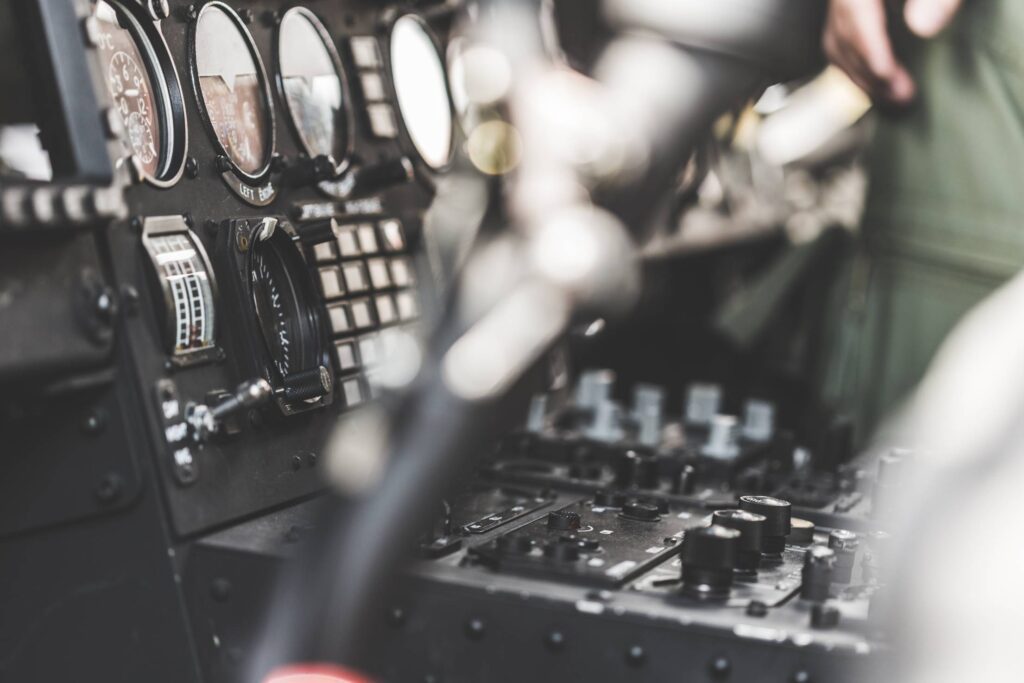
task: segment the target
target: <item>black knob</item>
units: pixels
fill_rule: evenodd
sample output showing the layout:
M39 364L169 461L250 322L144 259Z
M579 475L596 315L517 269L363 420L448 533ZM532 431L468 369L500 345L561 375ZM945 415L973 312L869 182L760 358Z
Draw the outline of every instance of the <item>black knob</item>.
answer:
M716 525L688 530L685 535L682 550L682 567L683 593L696 599L719 600L728 598L731 588L739 541L741 535L739 531Z
M543 550L545 557L561 562L574 562L580 558L581 550L580 545L574 540L560 539L557 541L547 543Z
M334 177L336 167L333 158L326 155L318 155L311 158L305 155L300 155L294 163L286 165L281 172L280 184L289 187L299 187L314 184L321 181L328 180Z
M667 514L670 508L668 499L658 497L645 497L637 500L645 504L651 505L657 508L659 514Z
M638 488L651 490L659 488L660 482L660 474L657 458L647 456L645 457L637 457L635 468L635 483Z
M791 518L791 530L787 538L787 542L796 545L808 545L813 542L815 526L812 522L799 518Z
M512 534L500 537L496 540L496 547L499 553L506 555L525 555L530 553L534 546L534 541L529 537L519 534Z
M325 366L319 366L315 368L291 374L285 377L283 381L283 395L285 400L290 402L311 400L328 394L332 390L333 380L330 372Z
M736 570L741 573L748 574L755 572L760 565L765 517L759 514L737 509L715 511L712 516L712 524L740 531L740 537L737 547Z
M791 529L791 504L787 501L767 496L751 495L740 497L740 509L765 516L765 521L763 529L762 553L767 556L765 559L776 561L781 559L781 554L784 549L786 537Z
M658 506L647 502L635 501L629 501L623 508L621 515L624 518L640 521L652 522L661 520Z
M857 551L860 544L858 535L847 530L837 529L830 533L828 545L836 554L835 567L832 580L837 583L850 583Z
M687 495L694 493L696 485L696 470L693 465L686 464L679 468L674 474L671 489L672 493Z
M836 559L836 554L832 549L821 546L815 546L806 552L802 572L801 599L817 602L822 602L828 599L830 586L832 582Z
M340 232L340 228L335 218L328 219L305 223L298 226L298 232L302 243L310 246L326 242L333 241L338 238Z
M581 518L578 513L566 510L557 510L549 513L546 520L546 525L549 530L566 531L579 529L581 525Z

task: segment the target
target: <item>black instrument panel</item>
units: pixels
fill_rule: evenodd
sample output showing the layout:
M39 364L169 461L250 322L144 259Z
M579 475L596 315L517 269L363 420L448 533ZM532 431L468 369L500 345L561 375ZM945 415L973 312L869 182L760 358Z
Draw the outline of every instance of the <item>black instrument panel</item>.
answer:
M175 533L190 536L319 491L319 449L339 414L373 398L372 369L382 361L388 329L416 326L430 279L424 271L422 215L432 199L434 177L446 170L426 163L411 143L390 76L387 23L381 8L321 3L252 2L239 9L215 0L204 3L170 2L168 16L157 21L134 3L102 0L92 7L111 35L110 89L123 121L124 169L135 173L127 192L129 217L109 230L112 259L121 286L139 294L127 331ZM273 399L230 415L209 438L196 439L186 418L195 405L217 406L243 381L267 380ZM417 170L407 174L372 173L387 166ZM445 29L416 19L436 39ZM454 150L454 127L443 145Z

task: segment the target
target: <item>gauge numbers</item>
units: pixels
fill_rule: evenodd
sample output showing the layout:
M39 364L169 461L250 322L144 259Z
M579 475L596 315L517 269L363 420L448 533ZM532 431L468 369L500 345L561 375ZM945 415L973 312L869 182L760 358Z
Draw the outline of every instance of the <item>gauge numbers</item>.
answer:
M272 146L270 104L268 100L263 67L254 51L250 37L232 11L218 2L205 6L197 20L195 31L195 68L206 115L217 139L228 157L241 172L251 177L261 175L269 163Z
M175 125L184 125L181 113L172 103L171 93L178 91L177 79L172 67L165 71L160 56L167 49L159 35L151 39L139 19L121 3L98 0L94 12L99 30L97 41L106 88L121 118L123 139L127 152L134 160L138 173L144 178L162 184L174 179L183 158L183 131L175 132Z
M253 255L253 268L251 272L254 304L257 318L272 360L279 374L283 377L289 376L292 366L292 351L293 321L294 312L290 312L285 302L285 284L277 282L282 275L276 266L270 266L262 250L256 250Z

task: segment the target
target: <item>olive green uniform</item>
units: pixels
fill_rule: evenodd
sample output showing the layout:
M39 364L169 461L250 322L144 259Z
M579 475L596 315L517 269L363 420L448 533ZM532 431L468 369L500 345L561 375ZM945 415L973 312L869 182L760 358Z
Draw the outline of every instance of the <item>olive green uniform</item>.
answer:
M840 340L826 376L826 397L856 416L862 439L891 411L923 375L937 348L961 316L1024 265L1024 38L1024 0L978 0L967 2L951 27L933 41L897 38L898 52L919 84L918 101L906 112L881 115L868 163L871 185L863 222L863 249L852 267L842 312Z

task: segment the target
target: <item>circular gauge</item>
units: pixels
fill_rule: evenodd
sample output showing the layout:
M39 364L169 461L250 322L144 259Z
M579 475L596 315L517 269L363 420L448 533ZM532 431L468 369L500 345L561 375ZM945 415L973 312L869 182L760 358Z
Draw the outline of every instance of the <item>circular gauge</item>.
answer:
M453 147L454 129L452 109L443 60L436 43L423 20L413 15L403 15L392 26L390 37L390 56L391 76L403 125L416 152L426 165L435 170L443 169L450 161Z
M267 172L273 151L273 115L266 73L251 36L236 13L223 3L213 2L203 6L196 20L193 37L194 74L202 113L224 154L236 170L246 178L257 179Z
M104 80L112 101L122 120L122 138L137 176L163 187L171 184L180 177L186 152L186 125L179 81L162 36L152 21L114 0L98 0L93 11L99 30L98 44Z
M251 300L258 328L268 354L271 384L282 388L286 396L301 391L312 380L313 393L295 398L318 398L324 392L315 390L321 387L320 369L326 365L320 318L317 312L315 287L291 232L286 227L274 227L267 218L252 233L247 267ZM268 225L273 232L267 237Z
M293 129L307 154L312 157L320 155L331 156L337 163L347 160L352 139L351 120L347 114L347 88L340 61L325 27L313 13L303 8L294 8L285 13L280 23L277 46L279 84Z

